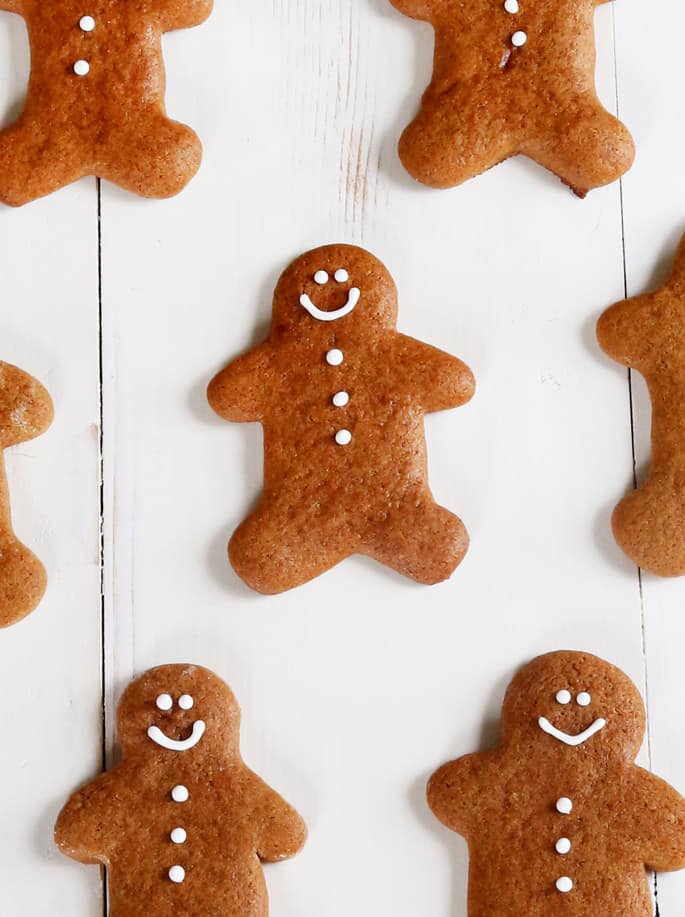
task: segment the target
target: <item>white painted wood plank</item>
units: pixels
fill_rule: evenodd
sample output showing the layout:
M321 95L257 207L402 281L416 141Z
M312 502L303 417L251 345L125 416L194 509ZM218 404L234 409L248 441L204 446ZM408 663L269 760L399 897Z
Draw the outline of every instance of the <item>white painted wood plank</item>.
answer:
M40 607L21 623L0 632L0 724L3 791L1 798L3 831L0 840L2 914L30 917L102 914L101 885L97 870L89 873L57 853L52 842L52 826L58 810L70 792L100 767L101 749L98 420L97 237L95 182L90 180L21 210L0 209L0 259L3 289L0 316L1 359L17 364L47 385L55 404L55 423L41 438L8 451L7 462L16 531L48 567L48 590ZM19 18L0 13L0 112L10 112L21 97L28 70L25 34Z
M662 3L647 9L642 4L627 2L616 16L621 113L636 135L638 154L636 164L624 181L624 200L628 295L637 295L665 280L678 241L685 227L685 193L680 152L685 141L685 126L676 114L682 109L682 72L679 36L685 27L685 11L678 5ZM685 637L685 580L661 580L645 572L643 579L645 639L648 676L652 769L685 793L685 739L682 728L682 710L685 703L685 686L682 679L682 648ZM651 412L644 379L633 373L633 403L638 474L642 477L648 465ZM679 917L685 898L685 873L658 877L659 917ZM615 499L631 486L630 475L617 475L611 492ZM633 578L635 571L624 561L625 577Z
M350 913L465 915L465 847L433 821L423 802L424 779L438 763L492 741L502 691L514 668L538 652L564 647L591 649L620 665L643 684L639 591L606 530L612 487L632 468L626 382L599 359L592 332L597 305L620 297L623 283L619 189L611 186L577 202L555 179L525 161L510 162L455 192L434 193L414 185L399 167L394 145L430 75L431 31L396 14L384 0L336 0L323 14L320 3L301 1L216 9L205 27L166 38L170 113L193 124L205 142L204 168L182 196L167 203L140 202L107 186L103 198L108 560L112 564L107 593L109 709L132 674L156 663L188 659L211 666L231 683L244 709L243 750L248 761L302 810L312 832L303 856L267 870L274 915L341 917ZM432 484L437 497L463 516L473 535L473 549L450 583L431 589L418 588L368 561L354 558L319 580L285 596L265 600L246 591L225 562L225 543L260 488L261 436L258 428L223 424L206 407L203 387L219 366L266 333L273 284L286 261L313 245L335 240L361 242L386 261L400 287L400 329L461 355L476 372L480 390L470 406L428 420ZM610 107L615 96L611 9L597 13L600 91Z

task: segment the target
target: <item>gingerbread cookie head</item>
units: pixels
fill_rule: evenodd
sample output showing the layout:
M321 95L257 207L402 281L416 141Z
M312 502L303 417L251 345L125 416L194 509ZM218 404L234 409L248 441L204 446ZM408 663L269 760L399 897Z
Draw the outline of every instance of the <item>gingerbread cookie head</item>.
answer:
M240 711L234 696L226 684L209 670L193 665L164 665L148 671L128 686L121 699L117 715L119 741L125 756L151 755L166 758L178 754L195 758L205 756L239 757Z
M357 326L366 335L394 328L397 320L397 291L392 277L381 262L363 249L348 245L328 245L307 252L290 265L281 276L274 293L272 335L273 340L303 332L329 335L342 327L348 330Z
M616 667L587 653L563 651L539 656L517 674L507 690L502 709L502 732L504 746L525 744L535 754L546 758L564 755L570 749L582 749L584 754L597 756L607 761L633 761L641 746L645 729L645 714L643 702L633 683Z

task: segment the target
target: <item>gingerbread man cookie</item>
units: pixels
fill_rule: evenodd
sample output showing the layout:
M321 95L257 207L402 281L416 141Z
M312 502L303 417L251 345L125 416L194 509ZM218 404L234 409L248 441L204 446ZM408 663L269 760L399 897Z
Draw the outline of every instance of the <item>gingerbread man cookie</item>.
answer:
M634 158L634 144L625 126L603 108L596 95L594 82L595 56L593 17L595 7L605 0L461 0L389 0L402 14L432 23L436 35L433 79L423 98L420 113L401 137L399 151L403 163L413 178L437 189L455 186L516 154L526 155L553 172L582 198L589 190L616 180L630 168Z
M240 710L229 687L210 671L194 665L167 665L149 670L126 689L118 708L118 733L123 755L121 763L73 795L58 817L54 836L61 852L83 863L108 866L110 917L167 917L172 914L193 917L267 917L268 900L260 861L275 862L295 855L305 843L306 827L298 814L242 762L239 749Z
M0 361L0 628L17 622L35 609L44 594L47 581L45 570L36 556L17 539L12 526L9 493L2 451L11 446L28 441L42 434L51 424L53 417L53 406L49 394L38 381L16 367Z
M164 198L180 192L200 166L201 144L193 130L166 117L164 102L165 78L160 37L167 31L194 26L204 21L211 12L212 0L152 0L142 3L131 0L93 0L88 4L71 0L0 0L0 8L23 15L28 29L31 52L31 71L25 107L18 120L0 133L0 200L16 207L62 187L86 175L97 175L145 197Z
M470 854L468 913L470 917L649 917L653 912L647 870L667 871L685 868L685 800L665 782L634 764L645 730L645 710L637 689L619 669L587 653L555 652L537 658L514 676L503 703L501 745L492 751L467 756L441 767L428 782L428 803L435 815L449 828L466 838Z
M638 566L661 576L685 575L685 236L681 242L670 279L659 290L615 304L604 312L597 325L597 335L601 347L614 360L641 373L646 379L652 403L652 458L649 476L643 484L620 502L613 513L612 526L617 543Z
M475 380L461 360L397 332L397 290L386 268L365 250L347 245L332 245L311 251L297 259L281 276L274 294L271 330L268 340L229 365L211 381L207 398L216 412L229 421L260 421L264 429L264 489L258 508L239 527L229 543L229 556L235 570L251 588L263 593L278 593L312 579L354 553L365 554L424 584L447 579L466 553L468 537L460 519L434 502L428 485L423 417L426 413L459 406L472 398Z

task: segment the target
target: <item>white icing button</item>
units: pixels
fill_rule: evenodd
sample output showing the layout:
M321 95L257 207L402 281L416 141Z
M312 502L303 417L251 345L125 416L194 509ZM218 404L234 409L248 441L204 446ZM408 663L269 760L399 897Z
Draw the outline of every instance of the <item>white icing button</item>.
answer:
M184 694L179 698L178 703L179 708L183 710L189 710L193 707L194 703L194 699L189 694Z
M560 877L556 882L556 887L560 893L566 893L570 892L573 888L573 881L568 877Z
M185 872L184 868L178 865L173 865L169 870L168 874L171 881L177 884L182 883L185 878Z
M555 848L556 852L562 855L565 855L569 853L571 849L571 841L567 838L563 837L556 841Z
M338 269L335 273L334 277L337 282L342 283L349 281L349 274L347 270L343 269Z
M186 802L189 798L189 792L187 788L183 785L178 785L172 788L171 795L172 799L176 802L181 803Z
M176 827L178 828L173 829L170 835L171 841L175 844L184 844L187 838L187 834L186 830L180 827Z
M345 407L349 402L350 398L349 394L345 391L340 391L335 394L332 399L334 406L339 407Z
M171 709L173 705L173 700L169 694L162 694L157 697L156 701L156 705L158 709L163 711L167 711Z
M512 36L511 41L512 45L517 48L523 47L527 41L527 34L523 31L516 31Z
M518 0L505 0L504 5L505 11L511 14L517 14L519 11L519 5Z
M335 434L335 440L338 445L345 446L349 444L352 439L352 435L350 431L345 429L342 429Z
M591 695L586 692L580 692L577 697L577 704L582 707L588 706L591 702Z
M329 365L334 366L338 366L343 363L344 357L342 351L334 348L327 352L326 356L326 360Z
M92 16L86 15L81 18L79 22L79 26L83 32L90 32L94 30L95 26L95 21Z
M556 699L559 704L565 705L570 702L572 697L571 693L567 690L560 690L556 695Z
M567 797L563 797L558 799L556 803L556 808L559 813L566 815L570 814L573 808L573 804L571 800Z
M83 76L87 75L90 69L90 66L88 62L84 60L77 60L73 66L73 70L75 74L79 76Z
M320 270L315 273L314 278L315 282L320 285L324 285L329 281L329 276L326 271Z

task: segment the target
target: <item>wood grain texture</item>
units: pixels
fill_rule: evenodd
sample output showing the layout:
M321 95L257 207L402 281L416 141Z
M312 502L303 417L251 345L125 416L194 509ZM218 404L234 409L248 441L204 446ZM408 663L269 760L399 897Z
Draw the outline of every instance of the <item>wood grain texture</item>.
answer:
M465 917L466 847L435 822L424 801L425 778L444 760L492 745L502 694L515 668L539 653L560 648L587 650L616 663L647 693L654 770L678 788L685 789L685 745L678 725L685 695L680 679L683 584L642 581L613 542L609 526L610 508L632 480L631 408L626 374L601 355L593 334L597 314L624 294L624 269L631 293L639 292L684 228L680 156L678 41L685 11L662 3L664 17L627 0L597 8L598 88L603 104L622 117L637 140L638 159L622 188L612 184L579 203L552 177L531 163L515 159L455 191L433 192L414 184L399 164L395 145L431 73L432 30L401 15L380 0L264 0L251 4L218 4L208 24L164 39L169 116L193 125L204 144L204 165L180 197L148 203L103 183L101 204L105 731L109 762L115 760L113 705L132 675L158 663L193 662L208 666L231 684L245 713L242 743L245 761L295 805L310 826L310 839L300 858L265 873L274 914L284 917L345 917L352 913ZM226 360L265 337L275 279L292 258L316 244L360 243L387 263L400 291L400 330L461 356L474 370L479 392L466 408L427 418L429 473L435 498L464 518L473 548L450 582L427 590L356 557L307 586L273 599L251 595L227 565L224 544L261 489L261 433L256 425L224 425L204 401L205 385ZM8 686L0 727L21 737L3 761L15 830L0 840L0 857L10 867L9 898L17 914L102 917L98 871L58 858L49 844L49 822L71 790L98 771L101 745L97 453L98 388L98 232L94 184L86 180L21 212L0 212L5 291L0 319L12 360L48 382L58 413L50 434L8 457L18 530L39 547L51 573L50 604L0 640L1 681ZM26 75L25 40L16 17L0 16L3 111L11 111ZM659 879L660 917L678 917L685 892L685 875ZM643 443L648 419L633 387L637 443Z

